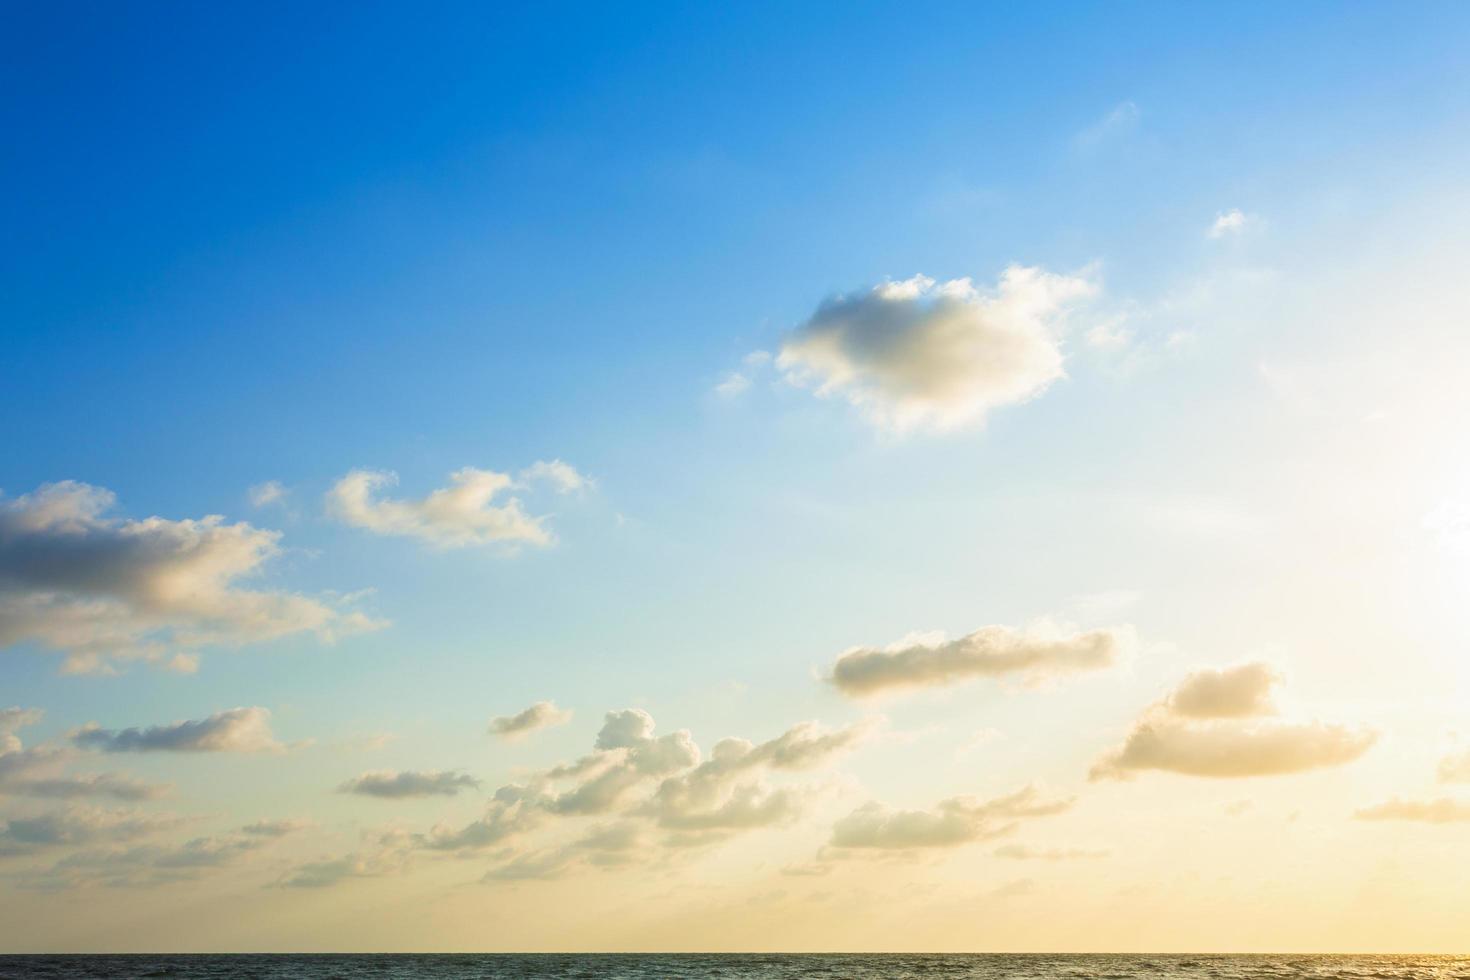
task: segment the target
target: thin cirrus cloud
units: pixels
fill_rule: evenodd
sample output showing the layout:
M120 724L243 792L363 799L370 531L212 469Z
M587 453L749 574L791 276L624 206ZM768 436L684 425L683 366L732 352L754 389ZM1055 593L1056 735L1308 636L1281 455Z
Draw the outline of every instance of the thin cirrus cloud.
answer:
M1035 786L1028 786L1009 795L987 800L964 796L943 800L932 810L895 810L876 802L867 804L837 821L833 827L829 846L833 849L895 851L951 848L1011 833L1023 819L1059 814L1070 808L1074 800L1045 798Z
M248 498L251 505L257 508L266 507L284 501L288 492L285 486L277 481L271 480L249 487Z
M491 733L509 741L519 740L538 730L563 724L571 720L572 714L570 710L559 709L554 702L547 700L538 702L515 714L495 717L491 720L489 728Z
M1275 710L1268 693L1280 676L1266 664L1250 663L1215 671L1197 671L1143 713L1121 745L1105 754L1092 768L1090 779L1126 779L1141 771L1152 770L1208 778L1241 778L1284 775L1348 764L1363 755L1377 740L1377 732L1317 721L1297 722L1262 719Z
M1470 821L1470 802L1441 798L1429 801L1406 801L1395 798L1380 804L1360 809L1354 814L1357 819L1371 821L1406 821L1444 824Z
M1022 629L1001 625L988 626L952 640L941 633L915 634L885 648L859 647L848 650L835 660L827 679L841 693L850 697L864 697L907 689L946 686L978 678L1018 677L1029 680L1109 668L1131 653L1137 642L1132 626L1075 631L1044 622Z
M843 398L875 427L896 434L922 430L942 432L980 425L993 409L1034 399L1064 375L1061 336L1068 309L1097 292L1097 285L1085 277L1058 275L1036 268L1007 267L995 291L981 292L966 278L941 283L922 275L903 281L883 283L864 292L831 297L782 341L775 364L789 381L824 396Z
M1437 768L1437 776L1440 782L1451 783L1470 783L1470 750L1458 753L1452 754L1442 759Z
M270 727L270 711L262 707L238 707L211 715L206 718L144 728L105 729L91 723L72 733L71 740L78 747L110 753L141 752L227 752L242 753L283 751L286 747L275 739Z
M389 799L417 798L436 796L454 796L464 789L479 787L480 781L466 773L453 770L405 771L378 770L366 772L340 785L339 792Z
M554 538L545 525L546 517L530 515L519 498L507 495L516 488L543 483L562 494L591 487L594 482L561 460L539 461L521 472L519 479L508 474L466 466L450 474L450 486L437 489L421 499L397 499L380 496L380 491L397 483L397 475L388 471L360 469L349 472L328 491L326 499L329 512L345 524L382 535L410 537L444 549L492 545L550 545Z
M240 582L261 572L280 551L280 534L244 523L227 523L219 516L177 520L154 517L139 520L110 517L116 499L110 490L67 480L0 503L0 648L30 642L61 652L68 672L108 672L119 662L142 660L185 671L194 669L199 647L239 646L298 633L315 633L325 641L386 625L344 605L297 594L244 588Z

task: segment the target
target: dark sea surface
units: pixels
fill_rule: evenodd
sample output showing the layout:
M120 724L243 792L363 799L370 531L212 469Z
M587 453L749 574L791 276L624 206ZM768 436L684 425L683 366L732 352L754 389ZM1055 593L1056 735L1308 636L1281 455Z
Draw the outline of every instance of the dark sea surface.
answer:
M982 980L1291 980L1298 977L1325 980L1470 980L1470 956L1372 955L1260 955L1256 956L936 954L472 954L210 955L40 955L0 956L0 978L24 980L35 978L257 978L261 980L290 980L464 978L682 978L787 978L875 980L882 978L974 978Z

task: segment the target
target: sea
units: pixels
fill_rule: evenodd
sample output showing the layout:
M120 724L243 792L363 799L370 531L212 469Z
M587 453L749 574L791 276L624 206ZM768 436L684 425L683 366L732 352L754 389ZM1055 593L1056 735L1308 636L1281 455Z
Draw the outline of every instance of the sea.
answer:
M1406 955L1195 955L853 954L211 954L171 955L134 954L126 955L0 955L0 978L19 980L46 978L95 978L111 980L142 978L240 978L244 980L459 980L465 978L614 978L618 980L691 980L748 978L765 980L906 980L910 978L953 978L965 980L1371 980L1470 980L1470 956Z

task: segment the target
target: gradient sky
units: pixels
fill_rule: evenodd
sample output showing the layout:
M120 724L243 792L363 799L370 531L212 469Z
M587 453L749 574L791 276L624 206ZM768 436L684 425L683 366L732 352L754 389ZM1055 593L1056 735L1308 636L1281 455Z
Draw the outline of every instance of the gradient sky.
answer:
M0 950L491 950L498 949L1465 950L1470 835L1470 294L1470 8L1463 4L731 5L94 5L7 3L0 24L0 207Z

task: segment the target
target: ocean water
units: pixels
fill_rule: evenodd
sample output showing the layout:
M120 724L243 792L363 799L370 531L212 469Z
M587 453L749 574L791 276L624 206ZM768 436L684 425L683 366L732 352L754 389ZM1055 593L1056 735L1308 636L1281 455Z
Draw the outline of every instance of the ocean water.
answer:
M241 978L245 980L348 980L355 978L414 980L474 978L615 978L619 980L737 978L829 980L879 980L916 978L953 978L981 980L1294 980L1299 977L1333 980L1470 980L1470 956L1372 955L1213 955L1203 956L952 954L471 954L211 955L40 955L0 956L0 978L22 980L37 978Z

